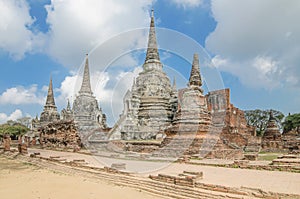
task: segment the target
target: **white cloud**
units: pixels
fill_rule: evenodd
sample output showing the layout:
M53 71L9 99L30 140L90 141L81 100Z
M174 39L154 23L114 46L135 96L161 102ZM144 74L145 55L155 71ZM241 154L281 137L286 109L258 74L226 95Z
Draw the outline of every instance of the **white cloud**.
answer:
M50 29L48 35L48 54L61 63L70 68L76 66L78 66L84 55L100 43L103 43L113 36L125 31L131 30L136 28L147 27L149 22L149 11L152 0L130 0L126 1L114 0L109 1L101 0L63 0L52 0L51 5L47 5L46 7L48 14L47 19ZM101 64L106 63L103 59L110 56L110 54L120 51L133 48L137 43L140 36L144 37L144 35L137 34L134 32L125 39L121 37L120 41L116 36L115 42L108 45L101 52L102 58L98 59L95 65L99 67L105 67Z
M82 79L82 75L80 74L75 74L70 76L66 76L64 80L62 81L61 86L56 90L60 93L57 99L57 103L61 105L65 105L68 99L72 102L74 101L81 87ZM108 100L111 91L110 90L106 90L105 87L110 78L108 75L108 73L104 72L94 71L96 72L91 73L90 77L91 83L91 87L95 97L99 100L104 101Z
M91 74L91 85L94 95L100 104L100 106L108 117L109 122L112 126L114 120L118 119L118 115L122 112L123 108L123 98L128 89L131 89L134 77L136 77L141 70L141 67L137 67L132 71L126 71L128 72L120 71L113 71L107 72L93 71ZM73 74L75 75L68 76L63 80L59 89L57 89L60 94L56 98L56 102L58 106L65 107L66 105L66 100L70 99L71 103L73 102L80 89L82 81L82 74Z
M169 0L173 3L180 7L183 7L184 9L189 8L197 7L201 5L203 2L203 0Z
M223 60L223 64L219 64L219 69L235 75L246 85L252 87L262 87L268 89L276 88L284 86L299 87L300 83L300 70L299 66L300 60L300 49L299 45L300 41L300 27L297 22L300 17L300 1L291 1L287 2L279 0L252 0L244 1L234 0L227 2L220 0L212 0L211 6L213 16L217 22L216 29L208 37L206 41L206 48L216 55L215 60Z
M220 56L215 56L212 60L214 66L223 71L229 72L234 75L238 77L242 83L250 87L254 88L258 88L263 87L263 88L272 89L276 88L280 86L280 81L274 81L275 75L274 74L278 72L277 70L277 66L276 62L271 60L270 58L264 57L257 57L252 60L245 61L241 64L228 59L223 58Z
M0 113L0 124L2 124L9 120L13 120L14 121L18 119L23 117L22 111L18 109L16 109L16 110L9 115L8 115L4 113Z
M37 85L32 85L28 88L26 88L22 86L14 87L6 89L0 96L0 104L11 104L15 105L26 104L43 104L44 102L44 98L41 93L38 92Z
M38 32L34 33L29 29L35 21L30 15L29 10L30 8L25 0L0 0L0 49L4 50L4 51L9 53L14 59L19 59L23 58L26 52L38 51L37 48L43 45L43 35Z

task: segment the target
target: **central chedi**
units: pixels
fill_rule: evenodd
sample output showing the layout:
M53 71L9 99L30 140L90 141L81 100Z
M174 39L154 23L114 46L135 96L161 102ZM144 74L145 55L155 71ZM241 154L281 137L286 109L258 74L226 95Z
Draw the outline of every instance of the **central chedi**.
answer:
M73 111L72 109L74 120L78 126L80 131L85 134L88 133L85 131L94 130L98 128L104 129L107 128L106 123L106 117L104 113L103 115L101 108L99 108L98 103L95 97L93 94L91 87L89 69L88 55L86 55L85 65L84 69L83 78L80 90L74 101L73 106Z
M172 88L169 79L163 70L163 66L160 59L157 47L154 19L153 11L152 11L149 34L147 51L145 61L143 65L143 70L134 81L132 88L126 95L124 101L125 105L123 114L117 124L119 128L113 128L115 132L112 132L117 139L121 135L121 139L128 140L135 139L155 139L158 133L170 126L174 115L172 108L174 107L173 103L176 103L176 89Z

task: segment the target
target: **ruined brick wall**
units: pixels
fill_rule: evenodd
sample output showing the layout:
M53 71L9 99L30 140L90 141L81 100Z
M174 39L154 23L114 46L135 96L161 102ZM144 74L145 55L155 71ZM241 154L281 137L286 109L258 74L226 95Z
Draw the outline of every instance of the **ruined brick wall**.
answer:
M219 112L223 112L227 110L229 108L230 104L230 91L228 88L226 89L214 91L209 92L206 96L208 105L208 110L212 113Z
M214 124L219 124L224 123L226 126L239 128L243 128L247 127L247 122L243 111L235 107L234 106L234 105L230 103L230 91L228 88L226 89L214 91L209 92L206 96L208 105L208 109L213 115Z
M300 133L295 130L294 130L287 132L282 135L283 144L283 148L290 151L297 150L295 151L300 151Z
M221 139L223 139L227 144L239 147L244 147L248 145L251 139L255 134L255 128L247 125L247 122L245 118L244 112L236 107L230 103L230 91L227 87L227 89L220 90L209 92L206 96L208 104L208 108L212 115L212 120L214 125L224 125L221 135Z
M44 126L39 129L40 135L41 144L44 146L48 147L63 148L68 148L77 149L82 146L81 145L81 140L75 125L74 121L60 121L56 122L50 123L45 126Z

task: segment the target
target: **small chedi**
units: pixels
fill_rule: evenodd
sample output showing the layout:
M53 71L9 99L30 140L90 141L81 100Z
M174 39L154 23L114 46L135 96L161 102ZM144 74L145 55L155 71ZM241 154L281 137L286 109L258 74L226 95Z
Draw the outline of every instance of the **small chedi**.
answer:
M73 112L71 108L71 106L69 100L67 102L67 107L62 110L61 113L61 119L66 121L70 121L73 120Z
M52 77L51 76L49 84L47 97L43 112L41 113L40 120L41 124L45 124L51 122L60 120L60 116L58 112L57 113L57 108L55 104L54 97L52 81Z
M270 110L269 122L268 120L267 126L262 138L262 142L261 145L263 150L268 151L274 151L279 150L283 148L282 136L280 132L279 128L276 122L276 120L273 116L272 110L271 112Z
M193 62L189 80L188 88L180 90L178 100L179 100L178 104L178 108L176 112L172 127L169 131L173 131L174 133L178 133L182 131L187 132L207 131L210 127L212 118L210 113L208 110L206 97L203 95L203 91L201 87L202 85L202 81L200 73L199 61L198 54L194 54Z

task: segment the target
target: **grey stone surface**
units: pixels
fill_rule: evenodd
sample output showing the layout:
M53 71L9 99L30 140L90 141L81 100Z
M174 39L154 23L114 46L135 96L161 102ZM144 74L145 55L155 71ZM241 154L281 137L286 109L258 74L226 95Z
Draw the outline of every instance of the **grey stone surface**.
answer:
M75 123L76 123L81 133L85 131L93 130L99 128L103 128L101 129L107 128L106 121L106 117L102 112L98 105L98 103L95 97L92 92L91 87L90 80L89 67L88 56L87 54L84 70L83 79L80 91L79 92L74 101L72 110Z
M169 126L170 126L176 110L177 97L176 94L176 88L172 88L169 79L163 70L163 66L160 60L157 45L153 13L152 12L149 34L147 53L145 61L143 65L143 70L134 81L132 87L131 91L128 91L124 98L124 111L116 125L110 133L112 138L121 138L125 140L136 139L155 139L158 132L162 131Z
M51 76L49 84L47 97L45 106L44 107L42 114L41 112L40 121L42 123L46 123L59 120L60 118L60 116L58 112L57 113L57 108L55 104L54 97L52 82L52 78Z

